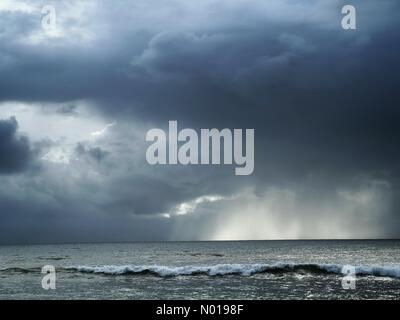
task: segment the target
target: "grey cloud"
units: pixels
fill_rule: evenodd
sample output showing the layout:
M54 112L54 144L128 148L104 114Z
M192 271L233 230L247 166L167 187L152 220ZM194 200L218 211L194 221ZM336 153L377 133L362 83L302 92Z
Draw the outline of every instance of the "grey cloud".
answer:
M71 115L77 115L77 106L72 104L67 104L69 105L64 105L60 107L55 111L60 114Z
M24 171L33 159L33 152L29 141L27 137L18 134L18 123L14 116L6 120L0 120L0 174L9 174Z
M108 151L104 150L100 147L96 146L85 146L81 143L78 143L75 149L76 154L79 156L87 156L92 159L98 162L100 162L106 158L109 153Z

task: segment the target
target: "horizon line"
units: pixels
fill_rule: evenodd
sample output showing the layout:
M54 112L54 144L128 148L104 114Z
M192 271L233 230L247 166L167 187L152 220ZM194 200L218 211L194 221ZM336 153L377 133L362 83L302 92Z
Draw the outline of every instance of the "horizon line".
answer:
M181 243L190 242L255 242L278 241L400 241L400 238L328 238L306 238L302 239L242 239L208 240L140 240L118 241L92 241L70 242L48 242L26 243L0 243L0 246L24 246L57 245L66 245L89 244L113 244L148 243L166 243L183 242Z

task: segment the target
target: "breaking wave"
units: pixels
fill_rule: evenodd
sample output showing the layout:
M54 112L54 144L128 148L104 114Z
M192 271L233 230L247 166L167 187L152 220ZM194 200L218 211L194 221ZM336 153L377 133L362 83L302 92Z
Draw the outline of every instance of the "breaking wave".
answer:
M9 267L11 268L0 269L0 273L36 273L41 271L41 269L39 268L29 268L13 267Z
M75 266L66 268L66 270L87 273L110 275L126 275L131 274L136 275L145 274L149 274L161 277L169 277L198 275L219 276L232 275L249 276L260 273L270 273L274 274L291 273L333 274L343 275L342 271L343 265L329 264L305 264L283 263L277 263L275 264L221 264L206 266L160 266L156 265L150 266L115 265L101 266ZM355 266L356 275L363 276L372 276L381 277L400 278L400 267L384 266Z

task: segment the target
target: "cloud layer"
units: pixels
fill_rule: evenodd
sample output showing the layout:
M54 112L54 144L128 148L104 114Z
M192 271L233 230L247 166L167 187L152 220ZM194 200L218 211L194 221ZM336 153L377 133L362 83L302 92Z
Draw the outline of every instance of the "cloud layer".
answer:
M0 152L1 156L0 161L0 173L5 174L9 174L21 172L27 168L33 158L31 147L28 138L24 136L19 136L17 132L18 128L18 124L16 119L13 117L5 120L0 120Z
M343 30L340 25L342 1L213 1L122 1L115 3L100 0L91 2L57 1L57 31L49 32L41 28L43 1L4 1L0 7L0 72L5 75L0 80L0 242L15 242L202 239L400 237L399 171L400 104L398 64L400 17L398 1L353 1L357 11L357 30ZM157 127L167 129L168 120L177 120L180 128L255 128L255 173L248 177L236 177L228 166L149 166L145 160L147 130Z

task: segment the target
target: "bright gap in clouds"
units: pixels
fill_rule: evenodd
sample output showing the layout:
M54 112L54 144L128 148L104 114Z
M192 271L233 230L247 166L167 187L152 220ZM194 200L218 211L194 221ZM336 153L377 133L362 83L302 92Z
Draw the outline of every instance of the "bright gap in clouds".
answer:
M98 139L105 136L110 128L117 123L107 123L93 112L93 107L89 102L82 101L59 104L40 104L32 103L28 104L19 102L4 102L0 104L0 119L7 119L11 117L15 117L18 123L18 129L20 133L28 136L32 143L37 143L46 142L50 148L41 158L42 160L54 163L63 164L69 164L74 150L78 142L85 141L90 141L94 139Z
M92 112L92 107L90 103L83 101L58 104L29 103L15 102L6 102L0 103L0 118L4 119L9 118L14 116L18 122L20 131L25 133L33 140L50 139L57 140L64 139L72 143L87 139L91 137L91 133L101 130L108 123ZM74 107L68 108L70 106Z
M176 206L175 210L172 214L168 214L169 216L172 215L184 215L195 212L198 206L199 206L205 203L210 203L223 200L227 200L228 198L223 196L217 195L204 195L206 196L202 196L190 201L181 203L180 204Z

